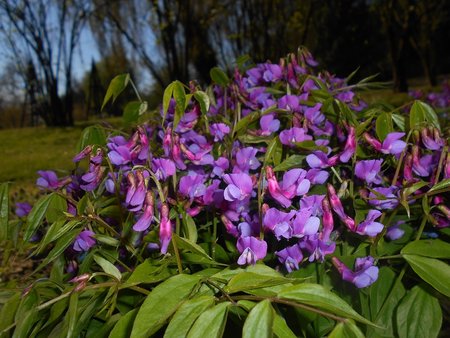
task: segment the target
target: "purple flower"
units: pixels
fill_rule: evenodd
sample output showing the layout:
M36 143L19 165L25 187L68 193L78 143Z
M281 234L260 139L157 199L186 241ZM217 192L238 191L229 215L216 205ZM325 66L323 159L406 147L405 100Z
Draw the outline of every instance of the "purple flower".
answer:
M394 186L384 188L386 187L379 187L373 188L369 195L369 204L376 207L380 209L394 209L399 203L398 198L396 195L398 188Z
M51 189L51 190L59 188L60 186L57 175L54 171L43 171L41 170L37 172L40 175L35 184L41 188Z
M322 238L321 234L313 234L315 235L305 237L305 239L301 242L299 244L300 247L309 253L309 262L312 262L316 260L323 262L327 254L332 254L335 250L336 244L328 239Z
M268 182L268 187L270 195L281 204L285 207L289 207L291 204L291 199L295 196L300 196L305 194L309 191L310 185L310 181L306 178L307 172L302 169L292 169L286 172L283 176L283 181L279 184L276 178L271 167L266 167L266 175Z
M320 225L320 220L317 216L312 216L312 208L305 208L307 209L302 209L297 212L295 218L293 222L293 232L291 236L301 238L305 236L309 236L313 235L317 233Z
M296 112L300 112L300 110L299 97L294 95L286 95L282 97L281 97L278 102L278 106L280 109L284 109Z
M311 209L311 215L316 216L322 216L323 212L322 207L322 201L324 200L325 196L326 195L311 195L309 196L304 196L300 201L300 208L303 209Z
M378 160L366 160L357 162L355 168L355 173L357 177L365 181L369 184L373 183L378 184L382 183L380 175L381 165L383 161L382 159Z
M88 145L79 153L73 158L73 162L78 162L85 158L86 157L91 154L92 150L92 146L90 145Z
M225 200L232 202L237 200L241 201L247 198L252 194L253 190L253 183L251 177L247 174L241 173L239 174L227 174L223 176L224 180L228 185L224 191L224 196Z
M161 181L168 179L166 178L175 174L176 169L175 165L173 161L169 159L159 158L153 158L152 163L152 169L155 174L158 180L163 180Z
M89 230L84 230L77 236L73 245L73 249L78 252L85 252L95 245L96 241L93 237L95 233Z
M234 173L242 172L247 173L251 170L255 170L261 165L259 161L256 157L258 150L252 147L248 147L240 149L236 152L236 166L233 170Z
M406 142L399 140L406 134L402 132L393 132L388 134L382 144L380 151L385 154L389 154L398 155L403 151L406 146Z
M278 257L279 261L284 264L288 272L291 272L299 269L299 264L303 259L303 255L299 246L300 245L295 245L293 246L287 247L284 249L280 251L275 252L275 253Z
M344 163L347 163L356 150L356 139L355 128L351 126L350 126L346 129L348 129L348 133L346 143L343 151L339 157L340 161Z
M393 241L399 239L404 236L405 231L402 229L400 227L401 224L405 223L404 221L400 221L395 224L387 229L386 234L385 236L391 241Z
M374 261L373 257L368 256L366 257L357 258L355 264L355 270L354 272L351 270L336 257L331 258L334 266L335 266L341 275L343 280L353 283L356 287L360 288L364 288L372 284L377 280L379 271L377 267L373 265Z
M147 192L145 202L144 208L144 212L139 219L133 226L133 230L139 232L140 232L144 231L148 229L153 219L154 211L154 201L153 196L151 192Z
M281 237L288 238L288 240L291 236L292 228L291 224L291 220L295 214L295 211L292 210L288 213L280 211L275 208L271 208L266 211L263 220L263 224L264 228L272 231L278 239Z
M179 192L184 196L190 198L191 202L196 198L200 197L204 195L206 191L205 180L205 176L194 172L189 172L189 174L181 178L179 182Z
M139 170L134 173L132 172L128 172L127 179L129 184L126 195L125 202L127 206L128 210L136 212L141 210L145 199L146 193L145 179L142 171Z
M262 116L260 120L260 125L261 129L259 134L263 136L268 136L275 132L279 129L280 125L280 121L279 120L274 118L274 114L268 114L263 116Z
M14 205L16 205L16 209L15 212L18 217L24 217L28 215L32 209L32 207L29 203L25 202L18 202Z
M101 163L103 158L103 152L100 147L97 151L96 155L91 154L90 159L89 169L87 173L86 173L81 177L80 188L86 191L93 191L99 185L103 175L105 168L101 167Z
M310 168L321 168L325 168L336 165L338 161L338 156L336 155L330 158L323 152L321 151L314 151L313 153L308 155L306 158L306 160Z
M229 167L229 162L227 158L225 157L220 157L215 161L214 162L214 166L212 170L212 173L217 176L220 177L222 177L224 173L224 171L228 169Z
M366 235L370 237L374 237L383 230L384 226L384 225L378 222L374 221L382 215L381 211L375 210L370 210L365 220L358 225L355 232L361 235Z
M310 140L312 140L312 136L308 135L303 128L293 127L293 128L285 130L282 131L279 136L281 143L292 147L295 146L296 143L305 141Z
M215 123L210 125L210 132L214 137L214 142L217 142L223 140L225 136L226 135L230 133L230 127L227 125L223 123Z
M320 111L322 104L318 102L315 106L304 109L304 114L307 119L314 125L318 125L325 121L325 117Z
M263 259L267 253L267 243L264 241L254 237L240 237L237 242L237 249L241 254L237 262L240 265L255 264L257 260Z
M325 171L318 169L312 169L308 170L306 177L313 185L318 184L324 184L327 180L329 177L329 173L326 171Z
M427 149L432 150L440 150L444 145L444 141L441 137L439 132L440 131L435 128L423 128L421 131L421 138L423 143Z

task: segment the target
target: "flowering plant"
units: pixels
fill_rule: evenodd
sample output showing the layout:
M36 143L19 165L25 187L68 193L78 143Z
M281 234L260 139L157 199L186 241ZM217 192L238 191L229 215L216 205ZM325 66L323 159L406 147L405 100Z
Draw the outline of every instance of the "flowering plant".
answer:
M450 188L450 153L435 111L425 103L416 100L407 114L400 109L387 112L378 106L368 107L354 91L367 86L366 79L354 85L327 72L316 73L317 64L308 51L301 49L276 63L252 65L238 64L232 78L216 67L211 70L213 85L204 91L193 81L187 87L176 80L165 89L161 110L147 113L145 101L130 102L124 109L124 121L135 126L131 134L98 126L86 128L79 143L79 152L74 158L76 168L68 177L58 178L53 171L41 171L37 183L45 193L32 209L20 204L16 212L21 221L8 220L8 184L1 189L3 241L13 240L22 225L22 246L33 249L33 255L44 257L36 270L48 269L48 277L37 279L21 293L14 293L2 308L2 333L20 335L78 336L145 337L154 335L203 337L240 334L244 336L313 337L406 337L425 332L431 337L439 335L443 317L441 306L448 304L450 268L446 262L450 257L448 192ZM115 99L131 80L127 74L114 78L104 100Z

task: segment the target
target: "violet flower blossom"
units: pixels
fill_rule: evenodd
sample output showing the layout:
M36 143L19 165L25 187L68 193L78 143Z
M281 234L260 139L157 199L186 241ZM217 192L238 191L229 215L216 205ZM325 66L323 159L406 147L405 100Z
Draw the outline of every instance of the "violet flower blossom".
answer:
M42 188L53 190L59 188L60 186L60 182L59 184L58 178L55 172L50 170L46 171L39 170L37 173L41 176L36 180L36 185Z
M157 179L162 181L166 180L169 176L173 176L175 174L176 170L175 164L172 160L163 158L153 158L152 161L152 169Z
M310 168L317 169L321 169L336 165L338 162L339 156L335 155L329 158L328 157L324 152L320 151L315 151L311 154L310 154L306 157L306 161L310 167Z
M306 171L302 169L293 169L286 172L283 176L283 181L279 184L276 178L271 167L266 167L266 177L268 181L268 188L270 195L282 205L285 207L289 207L292 203L291 199L295 196L305 195L309 191L310 185L310 181L306 177Z
M303 255L300 248L298 244L292 246L290 246L283 249L284 250L276 251L275 253L278 257L279 261L285 265L286 269L289 273L295 270L299 270L299 264L303 259Z
M236 160L236 165L233 169L233 173L241 173L239 172L247 173L251 170L255 170L261 166L260 161L256 157L258 150L252 147L246 147L244 148L238 149L235 156Z
M430 150L440 150L444 145L444 141L441 137L439 133L439 130L435 128L423 128L421 131L421 139L425 147Z
M287 213L280 211L275 208L270 208L265 212L263 220L263 224L264 228L273 232L277 238L283 237L288 239L291 238L292 228L291 221L295 214L294 209Z
M300 110L301 110L299 97L295 95L285 95L279 99L278 102L278 108L287 110L295 112L300 112Z
M375 210L370 210L367 215L366 219L358 225L355 232L361 235L366 235L370 237L374 237L383 230L384 226L384 225L378 222L374 221L382 215L381 211Z
M237 200L241 201L245 199L250 197L253 191L253 183L251 178L248 174L244 173L237 174L227 174L223 176L224 181L228 184L224 191L224 196L225 200L232 202Z
M95 233L89 230L83 230L76 238L73 245L73 249L78 252L85 252L95 245L96 241L93 237Z
M172 234L172 225L169 216L169 207L164 203L161 207L160 218L161 216L160 223L160 228L159 235L160 241L161 253L166 254L168 249L168 246L171 240Z
M18 202L15 204L16 206L15 214L19 217L24 217L28 215L31 211L32 210L32 206L29 203L25 202Z
M307 134L306 133L305 129L296 127L293 127L293 128L281 131L279 137L282 144L287 145L291 147L295 146L296 143L305 141L312 140L312 136L311 136Z
M133 226L133 230L139 232L141 232L147 230L150 226L151 222L153 221L154 211L154 201L152 192L148 191L146 194L144 208L144 212L139 219Z
M293 222L292 236L295 237L301 238L305 236L310 236L315 234L318 232L320 224L320 220L317 216L312 216L312 208L301 209L297 211L296 216Z
M103 151L99 147L95 156L91 154L89 168L88 172L81 176L80 189L87 191L92 191L98 187L102 178L105 168L100 166L103 158Z
M75 162L75 163L80 161L91 154L93 148L92 145L88 145L79 153L73 158L73 162Z
M373 183L376 184L380 184L382 181L380 175L381 166L383 161L382 159L378 160L365 160L357 162L355 168L355 175L359 178L366 181L369 184Z
M214 165L212 171L212 176L222 177L224 175L225 169L226 171L229 167L229 160L225 157L219 157L215 162L214 160Z
M227 125L223 123L215 123L210 125L210 132L213 137L214 135L214 142L217 142L223 140L225 136L226 135L230 133L230 127Z
M370 256L365 257L357 258L355 262L355 271L350 270L349 268L336 257L332 257L332 262L341 275L343 280L353 283L356 287L360 288L364 288L371 285L377 280L379 271L378 267L374 266L374 259Z
M405 221L398 221L397 223L387 229L386 234L385 233L386 238L392 241L400 239L404 235L405 231L402 229L400 227L401 224L405 223Z
M356 132L354 127L350 126L348 128L347 126L348 132L346 143L343 151L339 157L339 158L342 163L346 163L350 160L351 156L355 153L356 149Z
M369 194L369 198L368 203L371 205L376 207L380 209L393 209L397 207L399 203L399 200L397 195L398 188L394 186L389 187L376 187L371 189L377 193L376 195L372 190Z
M191 202L196 198L200 197L204 195L206 191L205 176L192 171L187 175L182 177L179 182L179 192L184 196L189 198Z
M392 132L387 135L385 139L382 143L371 136L367 133L363 134L364 139L376 150L380 152L385 154L400 155L406 146L406 142L399 140L406 134L402 132Z
M146 193L145 179L142 171L138 170L137 171L128 173L127 178L129 184L126 195L125 202L127 206L128 210L135 212L141 210L145 199Z
M237 249L241 254L237 262L240 266L241 265L255 264L257 260L261 260L266 256L267 252L267 243L263 240L259 239L255 237L250 236L248 237L240 237L237 242Z
M280 122L277 118L276 120L274 114L268 114L263 116L262 116L260 120L260 126L261 128L258 134L262 136L268 136L275 132L279 130L280 126Z
M307 107L309 108L304 109L304 115L309 122L315 125L318 125L325 121L325 115L322 114L320 110L322 106L322 103L318 103L312 107Z

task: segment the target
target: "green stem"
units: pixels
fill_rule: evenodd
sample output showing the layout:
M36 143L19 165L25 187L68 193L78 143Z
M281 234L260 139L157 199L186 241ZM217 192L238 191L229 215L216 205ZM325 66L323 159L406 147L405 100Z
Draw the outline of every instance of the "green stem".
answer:
M182 274L183 272L183 270L180 256L176 241L177 240L172 239L172 242L176 259L178 271L179 274Z
M426 224L427 220L427 216L426 215L422 218L422 222L421 223L415 239L414 241L418 241L420 239Z
M130 77L130 83L138 99L141 103L143 102L140 96L136 86Z

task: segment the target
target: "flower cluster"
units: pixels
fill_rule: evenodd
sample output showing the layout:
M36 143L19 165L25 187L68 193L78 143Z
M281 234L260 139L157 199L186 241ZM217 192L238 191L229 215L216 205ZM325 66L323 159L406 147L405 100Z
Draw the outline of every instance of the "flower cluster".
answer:
M211 105L206 109L190 95L180 117L177 99L171 99L160 112L161 124L139 126L130 138L111 134L105 147L86 146L73 160L77 163L89 157L88 169L75 171L72 176L59 180L53 172L41 172L37 184L48 190L63 189L68 198L68 210L73 216L83 211L74 207L85 195L95 192L120 201L120 216L102 218L126 248L128 237L134 247L158 248L163 255L170 252L173 232L185 235L188 231L182 227L187 218L195 218L198 229L200 224L211 224L210 219L221 220L224 232L212 241L235 240L237 252L235 259L239 265L254 264L259 260L272 260L282 269L292 272L313 261L332 262L343 278L361 288L372 284L377 278L378 270L372 257L357 258L354 272L340 262L336 247L350 237L359 242L379 241L385 234L387 240L398 240L404 233L399 224L386 223L386 213L403 205L415 204L414 196L425 192L439 180L450 178L450 155L439 129L428 125L411 131L408 137L403 129L380 132L375 127L375 115L368 116L366 106L343 80L325 72L315 74L317 64L306 50L275 63L258 64L244 71L236 70L232 79L226 86L217 84L212 87ZM438 227L450 226L450 210L443 196L435 195L430 216ZM86 252L96 245L96 233L91 228L81 231L73 242L72 251ZM404 191L419 182L426 182L414 190ZM199 90L194 84L190 85L191 95ZM152 234L158 231L159 241L155 243Z

